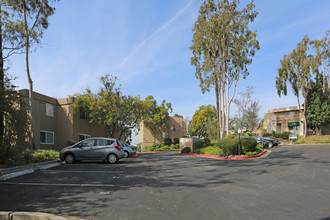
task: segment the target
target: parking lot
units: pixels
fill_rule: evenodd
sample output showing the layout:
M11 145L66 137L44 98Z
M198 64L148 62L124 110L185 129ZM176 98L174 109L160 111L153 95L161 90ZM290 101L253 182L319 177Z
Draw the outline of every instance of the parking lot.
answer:
M77 216L90 219L326 219L330 217L330 145L309 146L283 146L272 149L272 153L268 157L238 161L230 161L179 155L172 153L142 154L138 157L122 159L118 164L111 165L107 163L97 162L80 163L69 165L64 164L58 167L37 172L5 181L0 181L0 210L7 211L36 211L62 215Z

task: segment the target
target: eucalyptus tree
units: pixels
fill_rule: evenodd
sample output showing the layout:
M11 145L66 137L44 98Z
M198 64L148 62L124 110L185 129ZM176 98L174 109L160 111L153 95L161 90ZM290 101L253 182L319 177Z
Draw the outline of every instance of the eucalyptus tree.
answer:
M16 31L19 33L18 40L24 46L25 50L25 56L26 72L29 85L29 100L31 123L31 137L32 147L35 147L34 132L35 132L34 123L33 96L33 83L32 78L30 73L29 60L29 56L30 50L34 44L39 45L45 31L49 25L48 21L50 16L54 14L55 8L49 4L53 2L57 2L60 0L4 0L9 8L13 11L14 17L18 18L19 25L16 26Z
M254 21L257 13L254 9L255 6L252 0L242 11L237 9L239 2L238 0L228 1L230 0L222 0L216 4L213 0L204 1L199 11L199 15L193 27L193 43L190 48L193 54L190 63L196 67L195 77L200 80L200 86L203 93L209 92L211 87L215 88L217 116L219 127L219 135L222 140L226 125L227 135L229 132L229 125L230 105L233 100L241 74L245 79L249 74L246 66L252 62L252 58L255 54L255 51L259 49L259 44L256 38L256 32L249 30L249 24Z
M292 90L297 99L299 110L301 113L303 120L303 136L306 137L307 132L307 128L306 115L305 117L307 103L306 102L306 98L310 89L314 74L318 72L319 62L315 58L313 54L309 53L310 40L308 36L306 35L293 51L289 54L284 56L278 69L278 75L276 78L276 86L278 95L281 96L280 94L287 95L287 82L291 85ZM301 106L301 102L300 97L304 98L303 99L303 109Z
M329 68L330 64L330 30L327 30L323 39L319 40L315 40L311 41L311 43L315 49L316 51L316 58L318 61L321 68L323 67L323 71L322 69L318 72L323 72L322 77L323 75L323 79L322 90L324 94L326 90L326 82L328 85L328 95L330 98L330 72Z

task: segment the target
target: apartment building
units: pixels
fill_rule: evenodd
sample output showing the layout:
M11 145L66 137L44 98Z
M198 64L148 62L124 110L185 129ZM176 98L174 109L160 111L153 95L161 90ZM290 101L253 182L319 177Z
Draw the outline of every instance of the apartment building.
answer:
M279 133L287 132L296 133L299 135L303 135L303 125L302 114L299 110L299 106L292 106L294 107L281 108L270 110L265 114L264 115L264 125L265 133L272 133L272 131L276 131L274 132Z
M156 144L163 143L165 138L172 138L170 139L176 138L180 138L186 135L186 123L184 119L180 117L169 117L168 125L169 123L169 125L167 129L158 131L154 136L151 131L147 128L144 125L142 121L140 124L139 140L141 145L146 147L154 144L154 140Z
M61 149L65 146L67 146L68 141L72 141L76 142L89 137L93 137L97 136L102 137L106 137L106 126L95 123L90 124L84 111L74 112L72 105L74 101L72 97L59 99L54 98L34 92L34 102L33 111L34 109L35 143L37 148L57 149L57 150ZM18 143L21 146L25 146L30 143L29 135L25 133L31 128L23 129L19 132ZM28 106L28 97L29 92L26 88L19 91L25 103L25 106ZM24 120L28 122L30 112L28 111Z

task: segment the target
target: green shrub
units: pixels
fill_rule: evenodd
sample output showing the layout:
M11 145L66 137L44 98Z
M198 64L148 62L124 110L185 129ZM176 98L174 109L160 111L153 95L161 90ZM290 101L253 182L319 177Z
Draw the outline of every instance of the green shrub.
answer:
M199 139L199 140L194 141L193 146L194 144L194 149L197 149L206 147L206 144L205 146L204 140Z
M170 138L165 138L164 140L164 144L167 145L171 145L172 143L172 139Z
M253 156L257 154L257 152L255 151L253 152L246 152L245 155L248 156Z
M210 146L211 142L209 138L208 139L207 137L203 139L204 143L205 148L206 146Z
M258 144L256 147L257 151L257 153L261 153L263 150L263 145L262 144Z
M138 144L137 147L137 152L141 152L141 144Z
M182 149L181 152L182 153L190 153L191 151L192 150L188 147L186 147Z
M217 147L213 146L209 146L209 147L198 149L200 150L200 154L211 155L219 156L223 156L223 150Z
M233 139L237 137L237 134L230 134L227 136L223 138L225 139Z
M280 138L287 140L289 140L289 136L290 132L284 132L280 134Z
M180 139L176 137L176 138L173 139L173 144L176 144L174 145L179 144L180 140Z
M239 142L238 138L234 138L236 139L225 139L221 140L216 144L219 148L223 150L223 155L227 157L230 155L237 155L238 153L238 142Z
M256 151L257 141L253 138L241 138L241 148L242 152L240 153L245 154L247 152L251 152Z
M179 144L172 144L169 148L170 151L178 151L179 149Z
M154 146L153 145L152 146L148 146L144 149L148 152L150 152L155 150Z

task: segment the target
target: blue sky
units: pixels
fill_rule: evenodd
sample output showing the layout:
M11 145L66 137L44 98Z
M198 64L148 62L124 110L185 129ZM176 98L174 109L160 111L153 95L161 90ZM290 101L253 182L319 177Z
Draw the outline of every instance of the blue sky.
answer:
M125 94L134 96L139 94L143 99L148 95L152 95L160 102L164 99L172 104L174 112L191 118L196 110L202 105L215 104L214 92L202 94L199 87L199 82L195 77L195 69L190 63L191 53L189 49L192 37L192 28L200 7L202 0L98 0L64 0L55 5L57 10L50 20L51 24L45 32L42 42L42 47L30 54L30 69L35 91L52 97L63 98L82 91L87 88L97 91L100 87L99 77L106 74L112 74L117 76ZM280 62L284 55L290 53L307 33L313 39L321 39L327 29L330 29L330 0L255 0L256 9L259 13L255 21L251 26L252 30L256 30L261 49L257 53L253 62L249 67L250 74L246 80L240 80L238 87L238 92L245 91L247 86L256 86L254 97L261 103L260 117L270 109L297 105L296 99L291 93L285 97L278 98L275 86L275 79ZM14 83L19 89L28 88L28 83L25 71L24 55L17 55L11 58L9 65L9 73L18 78ZM232 104L232 116L235 112L235 106ZM241 1L241 6L245 5L249 1Z

